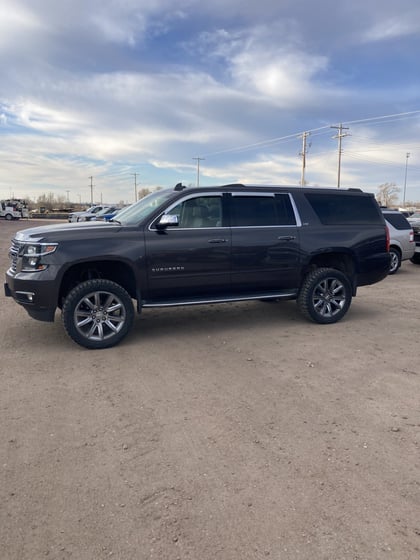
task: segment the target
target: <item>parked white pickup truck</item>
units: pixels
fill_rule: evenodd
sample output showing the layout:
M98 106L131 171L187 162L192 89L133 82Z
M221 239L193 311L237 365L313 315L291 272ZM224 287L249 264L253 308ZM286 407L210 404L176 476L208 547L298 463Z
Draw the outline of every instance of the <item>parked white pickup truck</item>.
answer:
M0 200L0 217L4 218L7 220L17 220L23 217L28 217L27 209L22 205L20 201L10 200Z

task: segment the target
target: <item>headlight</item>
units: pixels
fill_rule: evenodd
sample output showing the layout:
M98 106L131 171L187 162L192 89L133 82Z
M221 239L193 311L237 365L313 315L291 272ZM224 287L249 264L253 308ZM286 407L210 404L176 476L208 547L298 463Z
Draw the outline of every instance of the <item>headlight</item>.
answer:
M30 244L24 245L21 251L22 261L22 271L25 272L41 271L47 269L47 264L43 263L43 257L47 255L51 254L56 251L57 245L56 243L51 244L43 243L37 243L35 244Z

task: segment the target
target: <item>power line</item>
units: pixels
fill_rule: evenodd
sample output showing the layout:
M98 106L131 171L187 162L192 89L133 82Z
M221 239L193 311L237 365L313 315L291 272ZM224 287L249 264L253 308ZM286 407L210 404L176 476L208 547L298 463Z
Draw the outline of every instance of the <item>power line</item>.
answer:
M299 132L258 142L251 144L229 148L206 154L206 157L212 157L216 155L221 155L227 153L246 151L247 150L260 147L267 147L272 144L279 143L285 141L290 141L301 137L304 131ZM409 118L416 115L420 115L420 110L413 111L367 118L350 121L344 121L341 123L345 125L366 123L370 122L374 125L380 124L387 119L400 120L405 118ZM318 134L325 134L318 131L327 131L327 129L331 128L331 125L326 125L316 128L307 130L307 132L313 135ZM402 117L399 119L395 119L395 117ZM387 121L390 122L394 122L391 120Z

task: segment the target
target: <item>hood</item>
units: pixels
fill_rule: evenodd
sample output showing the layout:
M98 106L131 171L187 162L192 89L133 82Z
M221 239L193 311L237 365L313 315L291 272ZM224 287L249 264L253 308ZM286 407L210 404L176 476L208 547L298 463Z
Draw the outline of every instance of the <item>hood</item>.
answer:
M121 228L121 224L110 222L95 222L67 223L53 224L25 229L17 232L14 237L18 241L42 241L44 240L52 242L62 238L69 238L74 237L78 239L84 236L89 237L95 233L106 230L108 232L117 231Z

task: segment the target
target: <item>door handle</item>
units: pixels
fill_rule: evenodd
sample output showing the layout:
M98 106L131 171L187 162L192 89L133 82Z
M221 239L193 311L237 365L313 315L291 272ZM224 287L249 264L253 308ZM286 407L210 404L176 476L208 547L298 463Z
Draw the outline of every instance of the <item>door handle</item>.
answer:
M280 240L289 241L294 240L297 238L294 236L280 236L276 239Z
M212 239L208 240L208 243L216 244L217 243L226 243L227 241L227 239L221 238L215 238L217 239Z

